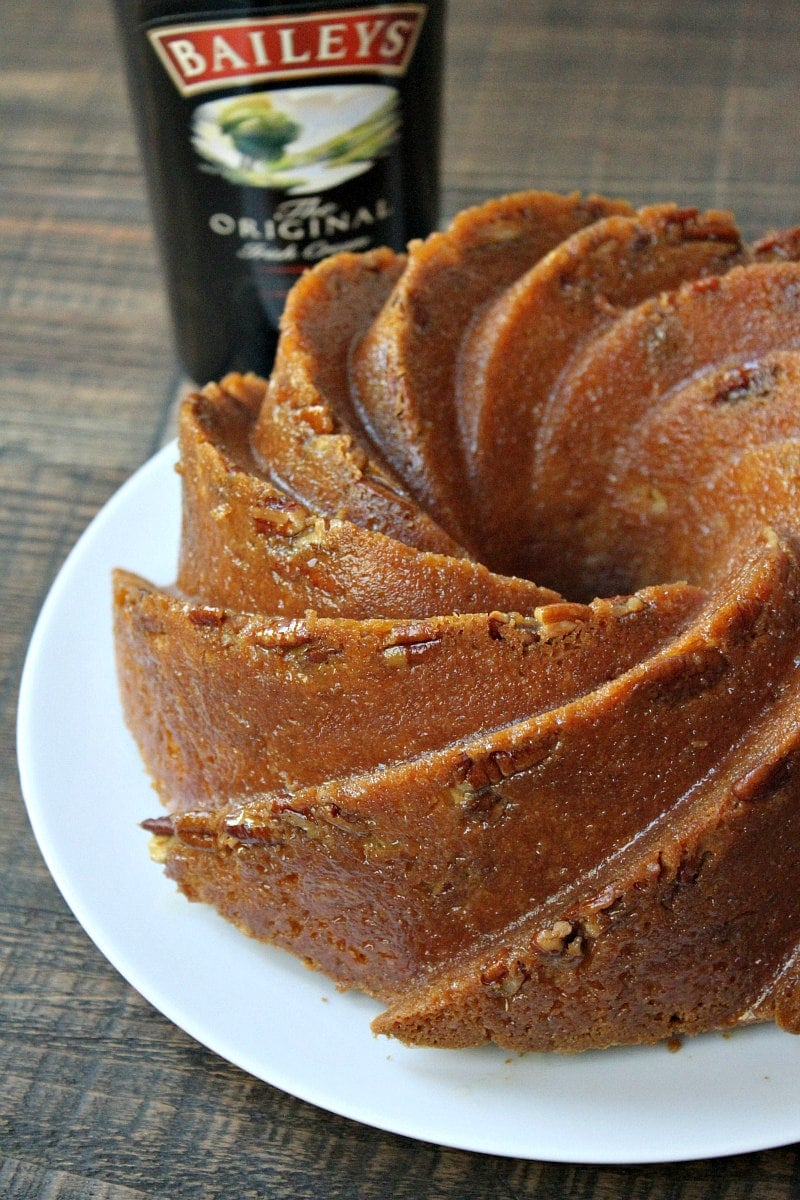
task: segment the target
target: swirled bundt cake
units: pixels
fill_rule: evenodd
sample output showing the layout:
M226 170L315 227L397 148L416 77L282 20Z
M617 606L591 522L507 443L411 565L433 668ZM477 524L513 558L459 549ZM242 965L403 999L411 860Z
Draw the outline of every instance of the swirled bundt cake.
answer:
M166 811L146 821L155 855L188 898L207 902L248 933L292 951L345 987L360 988L386 1004L373 1028L412 1044L572 1051L770 1020L800 1031L800 559L800 235L794 229L745 245L728 213L527 192L475 207L401 257L386 250L329 258L303 276L290 294L271 380L235 374L187 399L179 423L184 516L178 581L163 588L119 570L115 578L115 634L123 709Z

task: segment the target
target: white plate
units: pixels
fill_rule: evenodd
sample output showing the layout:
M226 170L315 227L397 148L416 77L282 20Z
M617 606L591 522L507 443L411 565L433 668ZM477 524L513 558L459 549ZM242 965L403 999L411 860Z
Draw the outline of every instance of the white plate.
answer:
M594 1053L572 1058L538 1055L512 1056L489 1047L474 1051L416 1051L372 1035L368 1024L378 1007L358 994L343 994L288 956L247 939L205 907L186 902L148 857L146 836L137 823L160 810L122 721L117 695L110 621L109 571L118 564L164 584L174 579L179 525L179 486L171 445L140 470L96 517L67 560L43 608L32 639L23 675L18 718L18 750L22 784L34 832L53 877L82 926L120 973L163 1014L211 1050L261 1079L325 1109L390 1131L465 1150L565 1162L610 1163L673 1161L765 1149L800 1139L800 1040L766 1027L688 1041L677 1054L663 1047Z

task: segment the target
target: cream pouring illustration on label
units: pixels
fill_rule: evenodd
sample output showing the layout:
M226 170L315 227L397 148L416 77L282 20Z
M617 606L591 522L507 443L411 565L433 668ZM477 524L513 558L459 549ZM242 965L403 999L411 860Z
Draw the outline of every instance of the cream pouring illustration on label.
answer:
M186 368L198 383L229 369L269 369L285 295L300 272L331 253L389 245L398 250L435 226L438 206L438 140L441 44L444 13L442 4L363 5L358 7L260 6L210 20L209 11L159 17L151 3L137 30L125 17L131 4L116 0L128 52L129 82L138 116L155 217L164 258L177 341Z
M401 134L397 92L392 87L366 84L284 89L272 92L256 92L237 99L204 103L195 110L192 139L198 154L208 161L209 167L234 183L283 189L294 195L327 190L368 170L379 156L386 153Z

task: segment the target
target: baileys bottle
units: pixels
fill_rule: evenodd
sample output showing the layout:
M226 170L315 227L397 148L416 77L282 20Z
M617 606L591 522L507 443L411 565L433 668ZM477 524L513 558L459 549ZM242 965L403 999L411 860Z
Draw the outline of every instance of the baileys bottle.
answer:
M439 143L444 0L416 3L235 4L220 0L115 0L154 221L163 261L178 352L189 377L199 385L230 370L270 371L285 294L301 272L329 254L387 245L397 250L434 229L438 217Z

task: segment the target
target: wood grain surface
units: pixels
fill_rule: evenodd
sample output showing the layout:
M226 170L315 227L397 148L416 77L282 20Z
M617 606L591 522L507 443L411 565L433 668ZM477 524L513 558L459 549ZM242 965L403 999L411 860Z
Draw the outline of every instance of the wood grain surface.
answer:
M0 0L0 369L3 420L0 460L0 650L2 654L0 840L0 1198L62 1200L357 1198L361 1200L493 1197L587 1200L734 1200L800 1197L800 1151L795 1147L710 1162L618 1168L573 1167L462 1153L387 1135L315 1109L228 1066L154 1012L110 967L67 911L35 847L19 791L13 733L19 676L34 619L60 564L91 516L172 431L173 401L179 380L111 19L104 0ZM746 233L800 221L798 102L800 91L800 7L795 0L506 0L451 0L449 27L443 217L492 194L531 186L621 194L635 201L666 200L734 208Z

